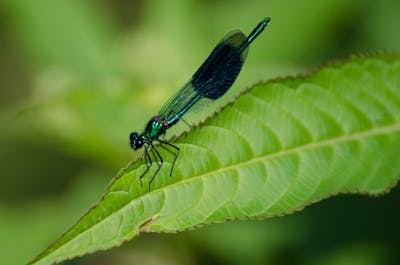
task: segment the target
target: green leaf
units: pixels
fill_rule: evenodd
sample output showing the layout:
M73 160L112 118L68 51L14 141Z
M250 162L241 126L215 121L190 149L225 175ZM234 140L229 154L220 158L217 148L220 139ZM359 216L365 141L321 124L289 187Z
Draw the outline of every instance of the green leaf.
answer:
M166 161L148 193L148 183L156 166L144 178L142 187L138 178L145 169L145 163L141 160L132 163L113 180L100 202L92 208L70 229L30 264L50 264L97 251L115 247L143 232L175 232L227 220L271 217L291 213L332 194L347 193L380 194L389 190L398 181L400 170L400 92L400 59L399 55L381 54L372 56L353 57L347 61L328 65L309 75L275 80L258 84L241 94L237 100L225 106L221 111L172 141L181 151L171 178L169 175L173 156L164 150L159 150Z

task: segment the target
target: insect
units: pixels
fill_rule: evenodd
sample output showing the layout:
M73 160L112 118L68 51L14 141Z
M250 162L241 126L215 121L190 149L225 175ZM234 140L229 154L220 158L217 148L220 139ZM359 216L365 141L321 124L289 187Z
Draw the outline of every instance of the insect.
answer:
M162 148L174 155L170 176L171 176L180 148L164 140L160 139L160 136L165 136L166 130L178 122L189 109L202 99L209 99L214 100L220 98L232 86L238 75L246 58L248 52L248 48L251 43L264 29L270 23L270 18L264 18L253 30L247 37L242 32L237 30L231 32L219 42L209 56L194 74L191 79L164 104L157 115L153 116L147 124L144 130L140 135L136 132L130 133L130 146L135 150L144 147L144 157L146 165L146 169L139 178L142 186L142 179L152 166L153 162L157 162L157 169L153 174L149 184L149 191L152 183L162 166L164 161L157 148ZM159 144L156 149L155 142Z

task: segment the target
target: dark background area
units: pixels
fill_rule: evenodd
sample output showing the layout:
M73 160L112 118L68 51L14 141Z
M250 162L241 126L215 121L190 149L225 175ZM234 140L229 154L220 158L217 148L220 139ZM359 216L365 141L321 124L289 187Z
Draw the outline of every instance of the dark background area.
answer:
M249 1L203 1L163 0L157 1L95 0L2 0L0 6L0 264L22 264L32 258L65 230L101 196L107 184L120 168L139 155L130 150L127 137L132 129L140 130L151 115L157 111L163 102L190 77L219 40L230 30L240 29L247 34L263 17L272 16L272 23L252 46L243 70L234 86L219 104L230 99L243 89L260 80L304 72L325 62L358 53L386 50L397 52L400 46L400 2L396 0L368 1L357 0ZM229 222L177 234L143 234L120 248L83 257L62 264L221 264L307 264L316 265L399 264L400 228L399 206L400 190L396 188L386 195L376 198L353 195L340 195L320 202L292 215L260 221Z

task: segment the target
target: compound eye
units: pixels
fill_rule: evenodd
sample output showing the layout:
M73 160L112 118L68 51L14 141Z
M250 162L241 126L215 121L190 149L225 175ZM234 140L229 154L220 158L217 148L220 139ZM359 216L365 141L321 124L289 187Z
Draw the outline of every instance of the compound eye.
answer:
M136 150L142 147L144 143L143 144L143 140L142 137L137 134L136 132L132 132L130 135L130 146L135 150Z
M139 148L143 145L143 141L140 137L136 142L136 143Z

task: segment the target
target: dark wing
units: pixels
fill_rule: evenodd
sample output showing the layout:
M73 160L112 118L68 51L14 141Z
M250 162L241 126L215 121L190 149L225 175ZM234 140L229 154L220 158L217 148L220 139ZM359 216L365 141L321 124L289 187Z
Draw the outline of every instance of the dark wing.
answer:
M248 47L241 52L241 46L246 42L246 37L241 31L233 31L226 36L215 48L206 60L192 77L192 85L198 93L204 97L212 99L216 99L222 96L232 85L236 79L241 69L248 52Z
M248 52L248 47L241 52L242 45L246 42L246 37L241 31L234 31L230 33L217 45L209 56L192 77L183 87L164 104L159 113L171 125L175 123L194 105L202 98L206 98L214 100L222 96L230 88L237 77L241 69Z

